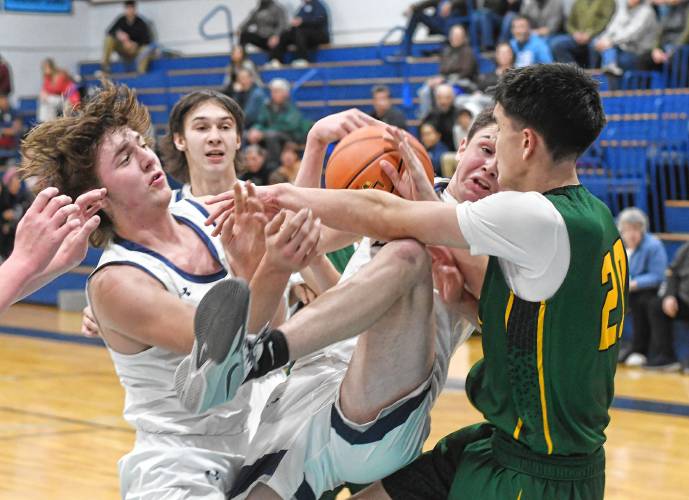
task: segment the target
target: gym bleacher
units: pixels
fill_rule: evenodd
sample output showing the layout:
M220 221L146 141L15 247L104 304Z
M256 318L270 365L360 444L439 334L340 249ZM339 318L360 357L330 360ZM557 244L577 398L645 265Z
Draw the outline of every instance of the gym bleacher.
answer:
M689 90L686 86L686 75L632 73L625 76L620 91L607 90L607 80L600 74L593 75L601 83L601 94L609 123L596 143L580 161L580 178L585 185L608 205L615 214L627 206L638 206L649 214L652 230L664 241L671 259L678 247L689 239L689 134L688 130ZM294 102L312 120L355 106L369 113L372 109L370 89L377 84L386 84L391 90L394 103L404 109L414 134L418 123L415 112L417 91L427 78L438 73L437 57L421 57L425 53L440 48L440 41L415 44L415 57L408 59L395 58L398 44L376 44L322 47L315 56L315 62L304 68L265 69L260 72L264 83L279 76L292 82ZM146 75L138 75L120 63L112 66L112 80L137 89L140 100L148 106L158 137L166 133L168 114L179 97L193 90L204 88L218 88L222 85L228 61L227 53L156 59ZM57 305L60 290L83 290L89 271L98 259L99 251L92 249L80 267L28 297L26 301ZM88 86L96 86L99 63L85 62L79 66L81 77ZM29 126L35 117L36 97L21 98L20 112ZM487 57L480 57L480 70L484 72L493 70L493 64ZM257 53L250 55L259 68L267 62L264 54ZM683 78L684 88L677 84Z

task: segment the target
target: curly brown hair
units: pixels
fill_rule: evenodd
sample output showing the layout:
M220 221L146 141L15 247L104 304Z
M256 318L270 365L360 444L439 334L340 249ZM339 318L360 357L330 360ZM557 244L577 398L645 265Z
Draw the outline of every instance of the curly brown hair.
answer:
M138 102L134 91L123 85L116 85L106 82L75 115L40 124L31 131L22 143L22 160L19 170L23 178L36 177L35 189L40 190L49 186L57 187L61 192L75 199L80 195L92 189L101 187L101 182L97 175L97 154L105 135L127 126L151 141L149 133L151 123L149 114L145 106ZM99 214L101 219L99 227L91 236L90 241L93 246L100 247L105 246L114 236L113 222L101 209Z
M244 112L236 101L226 95L211 89L205 89L192 92L182 97L175 105L170 114L168 132L162 139L160 145L163 166L166 172L179 182L184 183L190 183L189 167L184 152L177 149L174 143L174 134L184 135L184 121L187 114L195 109L203 103L209 101L214 101L229 112L233 116L236 126L238 138L242 136L244 125ZM236 171L241 170L240 155L236 153L234 161Z

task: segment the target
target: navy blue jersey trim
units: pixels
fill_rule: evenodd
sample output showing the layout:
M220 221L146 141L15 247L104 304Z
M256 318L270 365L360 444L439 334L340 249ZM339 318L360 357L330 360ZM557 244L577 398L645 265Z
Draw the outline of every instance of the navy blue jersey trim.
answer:
M104 268L109 266L118 265L126 265L131 266L137 268L141 270L152 277L162 285L164 289L169 291L166 285L152 272L140 264L132 261L122 260L124 261L116 261L108 262L100 266L89 275L88 281L98 272Z
M176 190L175 191L175 202L178 202L183 199L183 193L181 188Z
M316 496L314 492L308 483L307 483L305 477L301 484L297 490L294 496L296 500L316 500Z
M385 416L379 419L370 427L363 432L353 429L346 424L333 404L331 408L331 426L339 436L352 445L373 443L382 440L385 435L392 430L401 425L408 419L412 412L420 406L430 390L430 383L429 387L416 396L410 399Z
M228 493L227 498L233 498L241 494L254 484L257 480L263 476L272 476L288 450L281 450L263 456L251 465L243 466L239 472L232 488Z
M227 276L227 272L224 268L215 273L207 275L199 275L188 273L178 267L168 259L160 254L144 246L126 239L116 236L114 242L128 250L144 253L158 259L188 281L199 283L211 283L220 280ZM208 236L190 220L181 216L173 215L177 221L183 223L188 226L202 239L215 261L222 266L218 253Z
M188 198L184 201L186 201L196 208L205 218L208 218L210 214L209 214L208 210L196 201Z

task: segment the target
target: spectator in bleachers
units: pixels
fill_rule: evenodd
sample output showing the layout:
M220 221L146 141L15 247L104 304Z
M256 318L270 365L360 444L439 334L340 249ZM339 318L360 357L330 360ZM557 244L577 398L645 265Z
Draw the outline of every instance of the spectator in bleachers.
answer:
M658 35L658 23L655 11L646 0L626 0L626 8L618 8L605 30L592 42L593 49L591 53L592 65L596 66L597 60L600 59L600 65L604 72L619 77L627 70L632 70L638 67L641 56L651 50Z
M666 359L651 359L647 364L648 368L662 367L664 362L673 360L674 349L672 328L674 320L689 320L689 242L680 247L668 269L666 282L661 297L651 307L651 317L653 322L651 326L651 337L660 339L659 342L667 352ZM683 370L685 374L689 374L689 360L683 360Z
M30 191L23 183L18 175L16 167L9 167L2 177L2 184L0 187L0 256L4 260L9 256L13 248L17 226L22 217L31 204L33 198Z
M0 165L6 164L12 152L16 151L19 144L19 140L22 130L22 122L19 114L10 104L8 96L4 95L0 95L0 152L5 153L0 156Z
M446 145L442 142L440 134L432 122L426 122L421 125L420 130L419 130L421 141L429 155L432 163L435 174L435 176L440 177L442 176L441 165L443 155L449 151Z
M280 41L280 35L288 27L286 11L280 4L273 0L258 0L258 4L243 23L239 27L240 36L239 41L240 45L246 50L246 45L250 44L267 52L268 57L273 65L279 66L279 62L277 52Z
M53 120L63 115L65 110L68 111L80 105L81 97L77 86L70 74L64 69L57 67L53 59L47 58L42 62L43 84L39 96L37 114L38 123Z
M0 56L0 95L4 95L9 96L12 92L12 85L11 72L10 68L9 63Z
M648 358L654 357L657 353L657 347L650 341L650 328L649 305L656 300L659 287L663 281L667 264L667 256L663 243L648 232L648 219L643 210L633 207L623 210L619 215L617 221L618 228L628 256L629 292L629 310L632 316L632 342L628 345L623 345L619 353L618 360L630 366L640 366L645 364Z
M551 37L562 32L565 18L565 12L562 0L522 0L519 14L529 20L533 32L547 41Z
M114 51L122 58L129 61L136 59L137 71L142 74L146 72L154 54L151 31L147 23L137 13L136 1L130 0L124 2L125 13L117 18L108 30L105 40L101 68L104 73L109 73L111 56Z
M440 75L428 79L418 91L419 99L419 116L424 116L431 109L433 102L433 91L437 85L446 82L462 89L463 92L472 92L477 90L476 81L478 74L478 65L474 52L469 43L465 28L461 25L455 25L450 29L447 45L443 48L440 58Z
M503 33L501 28L509 7L511 7L515 2L509 2L506 0L475 0L474 9L472 16L472 21L476 24L479 34L479 47L484 51L493 49L498 41L504 41L503 39L509 36ZM496 32L500 31L500 35L496 41ZM507 16L508 23L511 17Z
M275 56L281 64L285 62L285 54L289 45L295 44L296 49L296 57L291 64L296 67L308 66L309 52L319 46L330 42L328 14L326 9L320 0L302 0L302 4L294 17L290 22L291 26L281 34L279 43L275 51Z
M499 78L509 69L514 67L515 60L515 56L510 44L508 43L501 43L496 47L495 56L495 60L496 66L494 71L490 73L484 73L480 74L477 80L478 87L481 92L485 92L489 89L497 84Z
M654 0L653 3L663 9L664 13L660 18L660 27L658 36L654 42L653 49L642 56L640 65L643 69L650 70L657 70L661 69L662 65L669 61L676 49L681 46L689 44L689 0Z
M438 34L447 36L451 27L460 23L461 19L467 16L467 11L466 0L422 0L414 3L405 10L405 14L409 19L402 41L402 54L406 56L410 55L412 51L414 33L420 23L428 28L429 34ZM433 14L427 14L426 9L432 9Z
M301 164L300 154L298 145L292 142L287 142L283 148L280 158L280 165L270 176L270 184L285 182L294 183Z
M233 91L237 90L236 86L237 80L237 73L242 69L246 69L252 72L255 76L255 81L261 84L260 77L256 66L252 60L248 58L244 49L241 45L235 45L232 49L230 56L230 64L228 65L226 74L223 83L223 88L222 92L226 95L231 96Z
M449 150L454 149L453 130L456 121L458 109L455 106L455 92L452 86L448 84L442 84L437 86L434 93L435 101L434 107L431 110L422 120L422 124L427 122L432 123L441 135L441 140Z
M511 47L515 55L515 68L523 67L535 64L543 64L553 62L553 58L549 47L545 40L538 35L532 32L529 20L525 17L521 16L516 16L512 22L512 33L513 37L510 42Z
M685 243L677 252L666 273L666 282L661 286L660 295L654 298L648 302L646 312L648 320L640 334L647 340L649 346L648 359L643 367L662 371L675 371L680 368L673 342L673 322L678 319L689 320L689 243ZM684 373L689 373L689 366L685 361Z
M283 145L288 141L292 141L298 144L303 144L306 139L306 135L311 126L312 122L304 117L301 112L290 100L290 85L286 80L278 78L271 81L269 85L270 93L270 99L263 104L260 110L256 124L247 132L247 139L250 144L264 144L268 152L268 162L273 164L278 161Z
M235 84L230 89L226 88L222 92L235 100L240 106L245 114L245 127L250 128L257 122L260 112L266 100L266 95L264 91L255 81L255 73L248 68L242 68L238 70Z
M590 67L589 54L589 46L592 40L605 29L612 17L616 7L615 0L575 0L566 23L566 29L567 33L554 36L550 41L551 50L556 61L567 63L577 63L584 67Z
M371 116L387 124L406 130L407 126L405 114L398 108L393 105L391 99L391 93L389 87L382 85L375 85L372 90L373 111L371 112Z
M453 134L454 148L450 151L456 151L461 143L468 135L472 123L474 119L482 110L484 106L474 101L467 101L461 105L457 105L457 114L454 126L453 127Z
M258 186L268 185L270 175L272 171L268 165L267 151L259 145L253 144L245 148L243 154L244 158L243 165L244 172L240 175L240 179L244 181L249 181Z

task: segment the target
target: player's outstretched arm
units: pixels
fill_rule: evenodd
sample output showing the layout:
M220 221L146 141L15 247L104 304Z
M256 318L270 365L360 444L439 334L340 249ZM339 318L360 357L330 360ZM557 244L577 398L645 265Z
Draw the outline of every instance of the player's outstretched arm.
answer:
M373 125L384 127L386 125L357 109L351 109L342 112L329 115L317 121L312 127L308 134L304 153L299 171L295 180L295 186L320 188L323 166L326 150L329 144L340 140L353 131L366 126Z
M317 121L309 132L301 165L294 184L300 187L306 187L317 188L321 186L324 160L328 144L341 140L348 134L360 128L371 125L385 127L384 123L377 120L357 109L352 109L327 116ZM359 235L344 233L324 227L320 247L320 252L329 252L343 248L360 239Z
M394 195L376 190L324 190L299 188L285 184L279 184L260 192L265 204L275 209L282 208L292 210L303 208L310 208L324 225L340 230L364 235L374 238L387 241L404 238L413 238L425 244L450 246L464 248L468 245L459 227L455 207L441 202L414 202L402 199Z
M1 267L0 276L0 312L21 298L69 269L66 265L52 264L66 243L83 238L87 240L92 231L98 226L99 220L95 215L84 221L79 215L80 207L67 196L59 195L57 188L49 187L40 192L18 225L13 253Z

